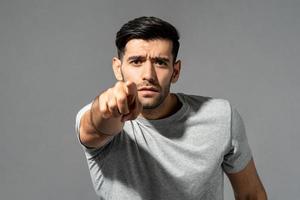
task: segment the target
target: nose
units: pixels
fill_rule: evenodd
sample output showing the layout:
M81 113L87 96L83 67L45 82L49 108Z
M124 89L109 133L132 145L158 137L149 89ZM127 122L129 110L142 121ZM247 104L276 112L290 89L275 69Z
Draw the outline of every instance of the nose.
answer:
M156 77L156 73L151 61L147 61L147 63L146 61L143 67L143 80L146 80L152 83L155 82Z

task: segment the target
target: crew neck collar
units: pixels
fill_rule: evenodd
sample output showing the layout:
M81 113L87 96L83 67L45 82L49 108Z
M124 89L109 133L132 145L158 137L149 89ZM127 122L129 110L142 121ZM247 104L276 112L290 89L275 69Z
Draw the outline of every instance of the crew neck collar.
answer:
M171 125L171 123L174 123L182 118L185 114L188 111L189 107L184 98L184 94L180 93L174 93L178 98L181 103L182 104L180 109L178 111L171 115L165 118L158 119L152 120L147 119L143 117L139 116L136 119L137 122L148 126L158 126L167 125Z

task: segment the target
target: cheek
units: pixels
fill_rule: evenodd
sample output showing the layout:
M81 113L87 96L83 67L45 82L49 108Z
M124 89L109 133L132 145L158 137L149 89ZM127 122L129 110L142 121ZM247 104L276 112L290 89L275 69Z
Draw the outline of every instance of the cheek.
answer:
M164 71L163 70L160 74L158 71L158 78L161 85L168 85L170 83L172 75L171 73Z

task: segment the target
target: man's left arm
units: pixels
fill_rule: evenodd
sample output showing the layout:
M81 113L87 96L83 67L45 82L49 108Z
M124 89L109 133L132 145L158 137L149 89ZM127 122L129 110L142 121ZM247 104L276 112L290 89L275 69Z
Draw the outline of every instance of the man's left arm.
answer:
M234 192L235 198L237 200L267 200L267 195L263 185L259 177L256 169L255 164L253 159L252 158L244 169L236 173L226 173L231 183Z

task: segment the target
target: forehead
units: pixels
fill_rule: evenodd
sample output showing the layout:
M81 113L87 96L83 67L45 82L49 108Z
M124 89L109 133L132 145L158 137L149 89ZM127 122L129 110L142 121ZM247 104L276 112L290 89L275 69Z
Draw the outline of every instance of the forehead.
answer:
M125 47L124 56L127 57L135 55L148 56L154 57L157 56L162 56L170 58L172 57L172 41L165 39L157 39L149 40L137 39L133 39L129 41L128 41Z

